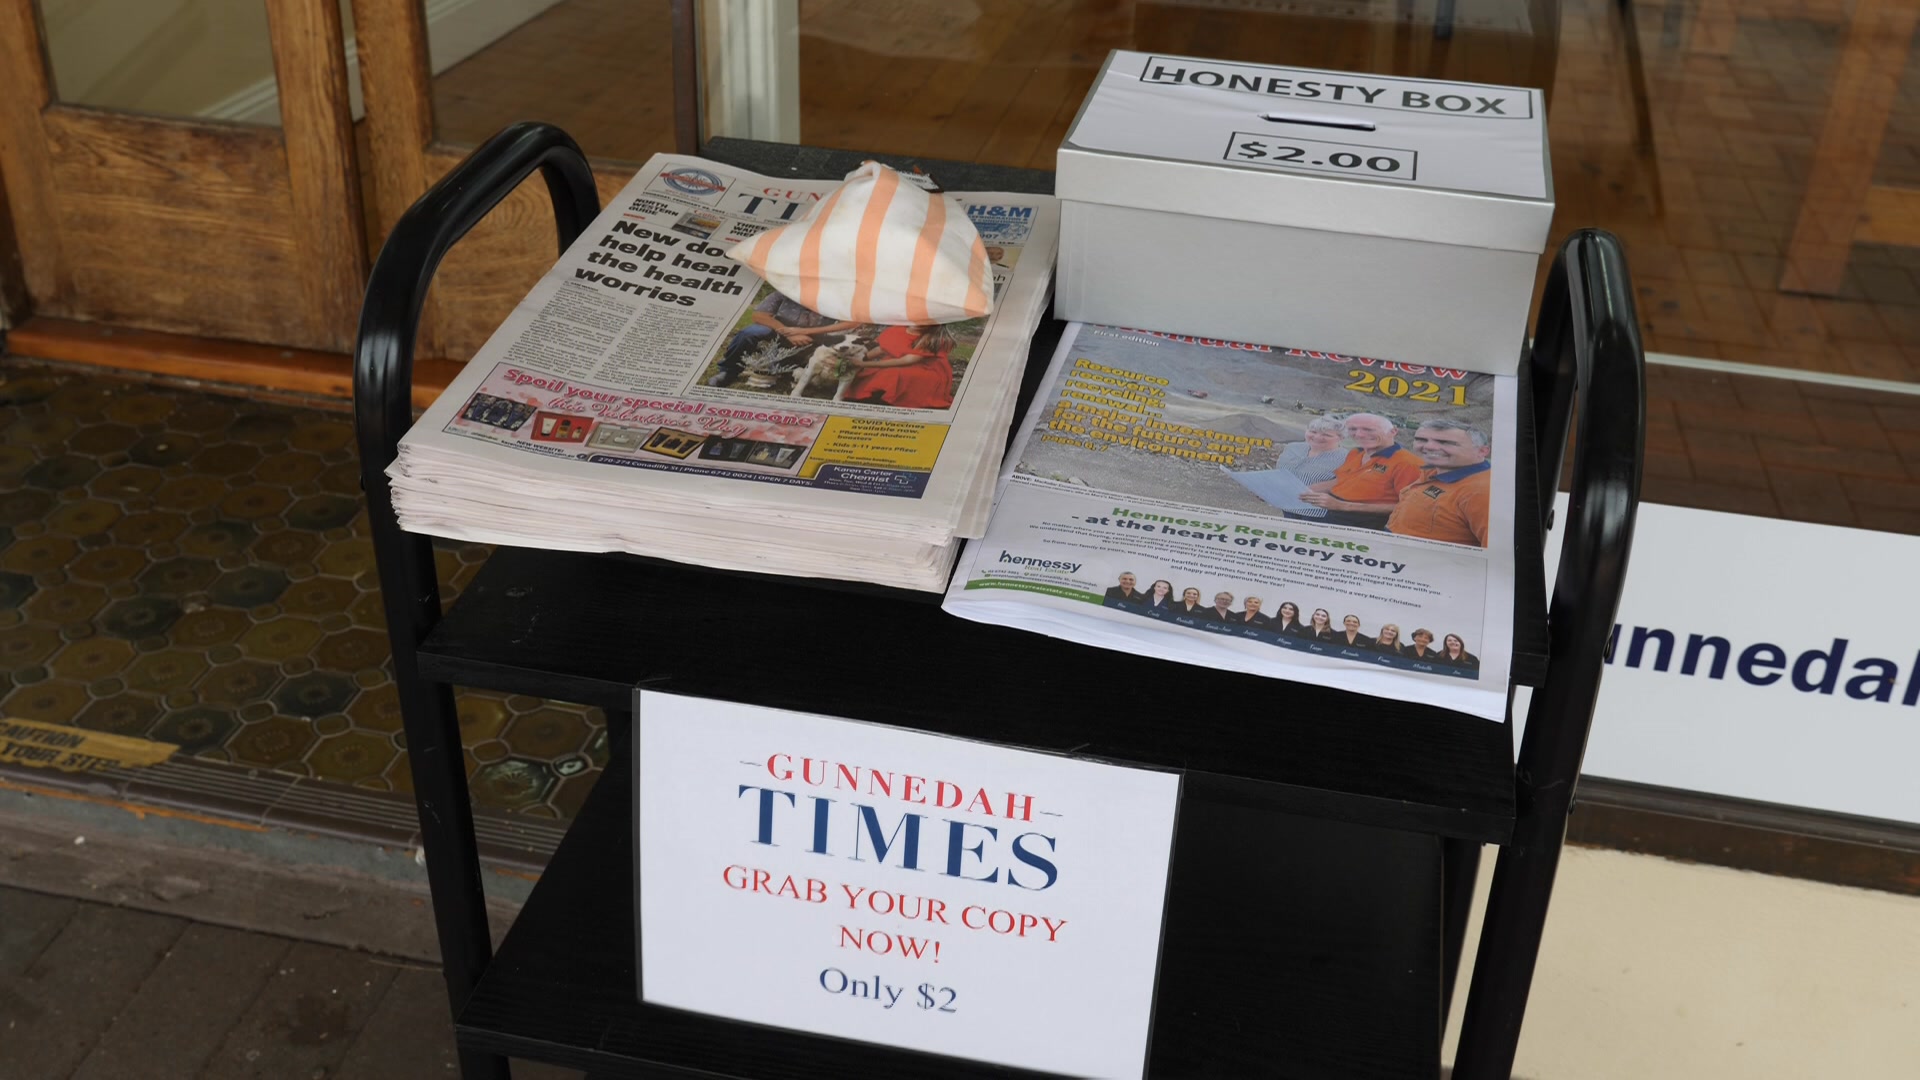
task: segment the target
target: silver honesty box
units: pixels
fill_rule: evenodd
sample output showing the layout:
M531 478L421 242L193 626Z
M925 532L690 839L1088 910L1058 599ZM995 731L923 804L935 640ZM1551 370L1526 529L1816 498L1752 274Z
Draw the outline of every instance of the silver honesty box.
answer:
M1225 62L1133 52L1112 53L1058 152L1056 191L1063 209L1056 312L1061 318L1507 374L1517 369L1539 256L1548 241L1553 204L1543 99L1537 90Z

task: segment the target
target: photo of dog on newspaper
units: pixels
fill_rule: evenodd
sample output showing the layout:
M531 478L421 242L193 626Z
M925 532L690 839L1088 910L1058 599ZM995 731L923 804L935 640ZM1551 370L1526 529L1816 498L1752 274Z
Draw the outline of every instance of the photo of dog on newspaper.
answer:
M951 407L985 326L986 318L929 326L883 325L830 320L764 283L754 301L726 337L700 378L709 387L802 399L862 403L912 409L944 410Z

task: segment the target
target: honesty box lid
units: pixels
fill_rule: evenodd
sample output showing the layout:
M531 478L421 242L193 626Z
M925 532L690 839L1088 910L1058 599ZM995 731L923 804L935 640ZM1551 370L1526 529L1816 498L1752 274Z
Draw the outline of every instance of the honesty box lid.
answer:
M1058 153L1056 195L1062 199L1322 230L1364 234L1539 254L1546 246L1553 209L1543 98L1535 89L1403 78L1118 51L1111 53Z

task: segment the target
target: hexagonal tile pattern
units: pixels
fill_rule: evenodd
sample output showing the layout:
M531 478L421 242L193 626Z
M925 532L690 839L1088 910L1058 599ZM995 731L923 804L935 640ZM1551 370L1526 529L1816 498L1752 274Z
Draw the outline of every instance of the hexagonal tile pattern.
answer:
M285 412L248 411L238 416L225 432L227 439L257 445L272 445L285 443L296 427L297 421Z
M228 740L225 748L238 763L270 768L287 765L299 760L318 738L307 720L272 715L266 719L246 724Z
M40 663L62 648L62 636L56 626L30 622L24 625L9 628L4 634L0 634L0 669L16 670Z
M261 453L258 447L237 443L222 443L207 447L195 456L192 463L195 472L213 476L231 477L249 473L261 459Z
M147 393L137 393L118 396L104 407L106 414L121 423L135 426L168 420L176 407L172 397L160 392Z
M43 535L36 537L17 540L0 553L0 569L23 574L34 575L60 570L68 565L78 552L77 540L59 535Z
M321 574L354 580L374 570L376 566L371 542L363 539L356 539L329 544L313 561L316 567Z
M14 526L42 520L54 504L54 497L47 492L21 488L0 492L0 525Z
M186 613L172 628L170 636L175 643L198 648L209 649L234 642L252 625L245 613L223 609L207 609Z
M80 537L104 532L123 515L118 505L99 499L82 499L61 502L43 521L50 532Z
M68 725L89 702L89 695L84 685L63 681L47 680L14 689L0 705L0 715Z
M193 649L170 647L159 651L143 654L125 669L125 682L130 689L165 694L188 689L208 671L209 663L204 653Z
M7 437L9 442L25 446L56 445L70 439L78 424L73 418L65 415L43 414L36 416L24 418L8 430Z
M289 497L283 489L260 484L250 484L230 492L219 504L219 511L224 518L251 521L263 518L278 516L287 509Z
M511 712L504 700L494 695L478 692L467 692L457 698L457 714L463 741L471 745L497 737L504 728L511 716Z
M310 718L343 711L359 691L358 685L345 676L329 672L315 671L289 679L274 694L273 701L282 713Z
M65 568L69 577L77 580L107 585L134 580L147 564L147 556L141 551L131 547L115 545L88 551L69 562Z
M469 784L475 794L493 805L519 809L541 802L547 795L555 780L553 772L543 763L515 758L509 758L479 767Z
M294 584L280 597L281 609L288 614L316 618L344 612L357 600L371 595L378 604L378 592L363 594L350 581L328 577L314 577ZM385 636L383 631L381 637L384 643Z
M235 404L226 399L177 394L171 396L173 409L164 419L169 430L198 434L211 434L225 429L234 421Z
M384 633L365 629L348 629L330 635L318 646L313 656L315 663L324 669L356 673L367 669L380 667L390 656L388 639Z
M347 607L347 614L358 625L384 630L386 624L384 607L381 595L376 590L363 593L359 593L354 601Z
M87 456L97 458L105 457L129 449L140 437L134 428L125 424L108 423L104 424L96 423L79 428L66 438L68 449Z
M107 469L91 480L87 488L92 494L105 498L122 499L150 495L160 487L163 481L163 472L157 467L135 464L126 464Z
M254 565L224 574L207 588L208 599L213 603L233 607L249 609L276 602L289 584L285 571L279 568Z
M352 444L354 436L351 424L333 417L310 417L301 421L288 440L290 446L316 456L346 448Z
M303 530L322 531L343 526L351 522L358 513L361 505L358 500L344 496L328 494L309 497L294 503L286 512L285 517L289 526Z
M291 488L309 483L323 470L324 466L318 455L310 452L288 451L267 456L254 467L251 474L256 481L277 486Z
M310 620L290 617L279 617L254 626L243 635L239 643L243 651L249 656L275 662L284 662L306 654L318 643L323 634L316 623Z
M356 729L376 732L388 737L400 732L403 726L396 685L389 680L373 688L362 690L347 708L348 718Z
M26 485L53 491L59 491L84 484L100 471L100 466L92 459L75 454L60 454L45 458L27 471L22 480Z
M253 526L244 522L217 520L193 526L178 541L179 550L190 555L212 558L242 553L254 540L256 532Z
M24 574L0 571L0 610L19 608L25 605L36 591L36 586L31 576Z
M190 525L185 516L176 512L162 511L151 511L126 515L108 530L115 542L142 549L158 544L173 541Z
M76 726L112 734L128 736L145 736L161 712L158 700L147 696L121 692L108 698L93 701L71 721Z
M30 620L55 626L62 626L87 620L105 607L109 599L104 587L78 582L40 588L26 604L26 615Z
M307 760L317 776L350 783L382 775L400 752L390 740L370 732L349 731L324 738L309 752Z
M170 597L144 596L114 603L101 616L100 625L104 631L115 636L135 641L164 634L181 618L182 610L179 604Z
M211 560L189 557L179 557L149 564L137 579L143 592L151 595L182 596L207 590L220 575L217 564Z
M53 676L80 682L90 682L111 676L125 668L134 656L133 647L126 641L106 636L92 636L68 644L48 664Z
M0 382L0 713L175 743L188 755L380 790L412 791L349 416L150 384L27 368ZM553 816L575 811L605 758L603 723L594 711L529 698L462 692L456 697L475 805ZM435 542L447 596L453 595L490 553L485 545Z
M156 740L179 745L181 753L196 754L203 750L224 744L240 727L240 722L230 710L209 706L197 706L169 713L151 728L150 737Z
M27 445L17 445L0 443L0 478L15 483L37 459L36 453Z
M283 567L311 562L326 543L317 533L291 529L283 529L258 538L253 544L252 553L260 562Z
M215 665L193 686L197 697L202 701L239 707L251 703L265 701L281 680L281 675L276 665L252 660L237 660Z
M533 712L517 716L506 727L503 738L513 753L523 757L551 760L581 750L590 735L589 724L580 713L544 707Z
M159 467L181 464L193 458L200 450L200 441L191 435L171 432L145 436L128 449L129 456L134 463Z

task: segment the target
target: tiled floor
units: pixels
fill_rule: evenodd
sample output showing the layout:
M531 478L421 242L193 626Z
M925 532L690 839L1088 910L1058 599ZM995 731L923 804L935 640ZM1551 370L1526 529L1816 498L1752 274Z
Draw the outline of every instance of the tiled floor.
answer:
M411 791L349 417L342 413L8 364L0 373L0 714L176 743L181 754L385 791ZM579 804L605 751L605 729L595 712L538 700L471 692L460 697L460 718L476 804L551 817L566 815ZM457 593L486 555L478 545L449 545L438 552L443 580Z

